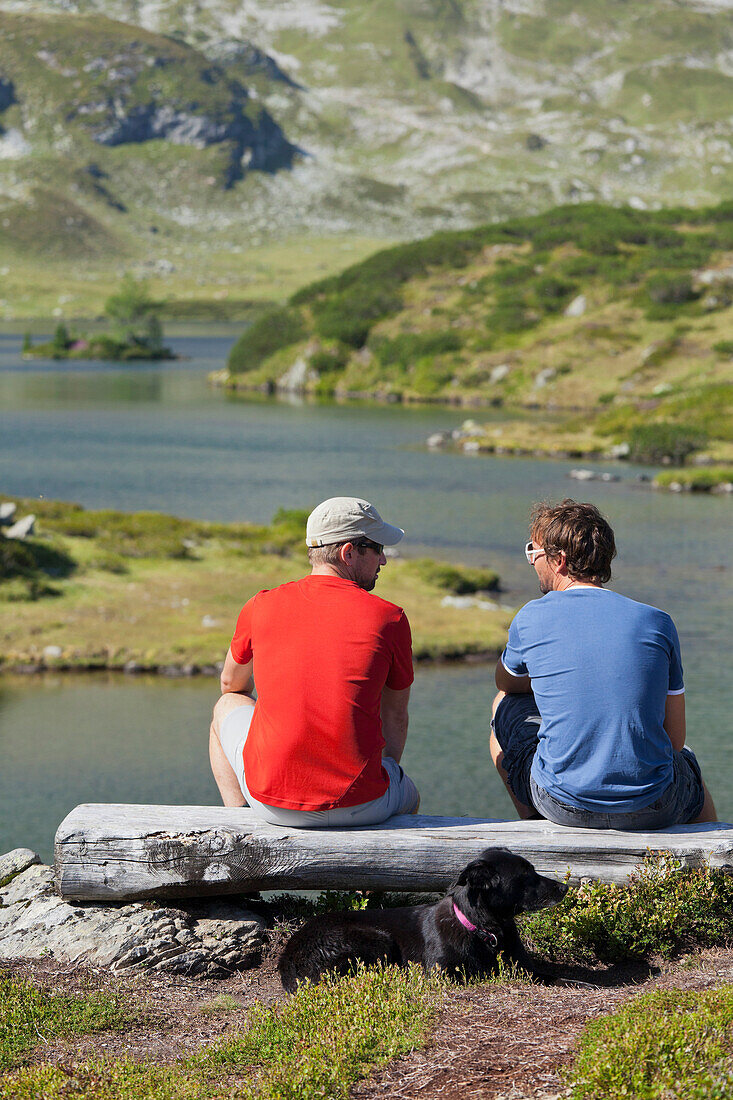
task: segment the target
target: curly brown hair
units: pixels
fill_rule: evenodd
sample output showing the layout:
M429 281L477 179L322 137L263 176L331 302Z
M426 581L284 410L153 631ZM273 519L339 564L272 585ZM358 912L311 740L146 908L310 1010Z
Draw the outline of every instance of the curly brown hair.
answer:
M544 549L548 558L557 559L562 551L565 555L569 574L574 579L597 584L607 583L611 577L611 561L617 555L613 530L605 518L593 504L576 502L567 497L560 504L540 503L533 508L530 521L530 537L537 546Z

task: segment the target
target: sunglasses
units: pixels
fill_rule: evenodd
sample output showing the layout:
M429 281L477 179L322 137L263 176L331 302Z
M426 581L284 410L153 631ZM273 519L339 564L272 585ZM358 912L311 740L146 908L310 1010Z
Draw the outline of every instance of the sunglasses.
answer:
M383 545L379 544L368 539L362 539L354 543L355 546L360 549L370 549L378 555L381 555L383 551Z
M533 565L537 557L545 553L545 550L540 548L534 548L531 540L525 544L525 555L527 560L530 565Z

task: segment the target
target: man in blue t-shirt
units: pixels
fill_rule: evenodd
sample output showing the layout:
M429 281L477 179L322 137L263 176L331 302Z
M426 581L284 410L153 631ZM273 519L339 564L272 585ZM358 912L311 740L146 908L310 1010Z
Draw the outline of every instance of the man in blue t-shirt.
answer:
M694 754L683 746L686 737L684 687L678 636L672 619L664 612L605 589L616 548L612 529L594 505L565 500L560 506L540 505L534 510L525 553L538 578L543 598L526 603L511 622L507 645L497 665L490 748L493 760L521 818L542 817L557 823L590 828L655 829L683 823L716 821L715 809Z

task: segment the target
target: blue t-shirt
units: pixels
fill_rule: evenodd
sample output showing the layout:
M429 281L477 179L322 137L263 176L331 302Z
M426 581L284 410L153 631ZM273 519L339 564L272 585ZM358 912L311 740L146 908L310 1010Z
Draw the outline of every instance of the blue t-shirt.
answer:
M667 694L684 692L679 642L672 618L662 611L599 587L575 587L562 591L553 591L525 605L512 620L502 662L512 675L530 675L540 715L539 743L531 769L534 782L565 803L589 810L624 812L642 809L658 799L673 780L672 746L663 724Z

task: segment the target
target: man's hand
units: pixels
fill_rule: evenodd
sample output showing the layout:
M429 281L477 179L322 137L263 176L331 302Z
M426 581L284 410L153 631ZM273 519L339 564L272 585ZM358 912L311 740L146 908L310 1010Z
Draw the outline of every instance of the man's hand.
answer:
M222 694L232 693L251 693L254 686L252 674L253 666L252 660L243 665L235 661L230 648L227 653L220 680Z
M515 676L508 671L500 658L496 665L495 674L495 682L498 689L509 694L523 694L531 692L531 679L528 675L520 676Z
M406 743L408 724L408 705L410 693L410 688L399 690L394 690L385 686L382 691L381 709L382 732L385 742L383 754L391 757L399 763Z

